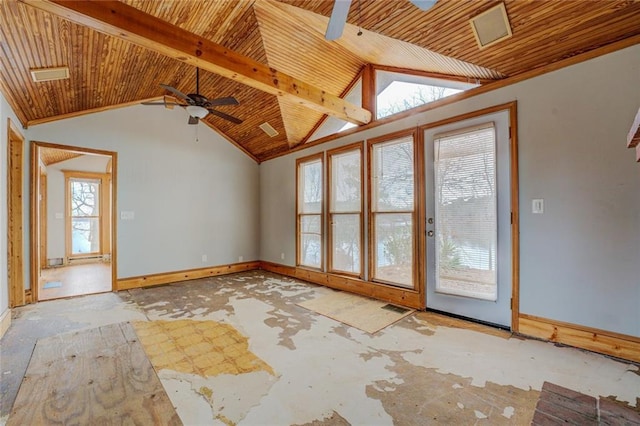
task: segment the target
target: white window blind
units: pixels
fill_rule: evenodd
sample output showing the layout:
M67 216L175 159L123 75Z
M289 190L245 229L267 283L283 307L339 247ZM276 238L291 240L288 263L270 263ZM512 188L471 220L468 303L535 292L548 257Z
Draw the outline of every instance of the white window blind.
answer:
M409 137L375 145L373 152L373 188L372 211L377 212L385 212L414 211L414 166L413 137Z
M435 203L436 229L436 291L487 300L497 300L497 209L496 186L496 137L493 122L486 125L465 129L452 133L436 135L434 143Z
M300 163L298 168L298 264L316 268L322 268L322 213L323 193L322 160L317 159Z
M374 233L373 250L373 278L407 288L413 288L414 246L415 242L414 225L415 191L414 160L414 144L413 135L374 145L372 152L372 197L371 204Z
M329 209L330 213L331 251L330 250L332 271L345 272L359 275L361 271L361 228L362 192L361 152L359 148L354 150L330 155L330 179L331 196Z

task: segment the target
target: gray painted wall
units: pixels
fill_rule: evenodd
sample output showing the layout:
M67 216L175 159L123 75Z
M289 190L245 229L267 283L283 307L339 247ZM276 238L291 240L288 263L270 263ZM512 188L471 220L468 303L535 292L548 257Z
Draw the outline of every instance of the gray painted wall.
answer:
M521 235L521 265L520 288L522 313L633 335L640 336L640 164L635 163L634 152L626 148L626 136L640 104L640 44L626 49L488 93L464 100L373 129L346 136L336 141L266 162L260 165L261 213L261 259L291 265L295 263L295 159L349 143L436 121L515 100L518 104ZM531 201L534 197L545 199L545 214L536 216L531 213Z
M139 106L125 108L48 123L32 127L28 132L29 139L66 145L85 147L118 152L117 223L118 278L128 277L234 263L242 256L244 261L258 260L259 240L259 166L226 140L203 125L187 126L187 115L183 111ZM121 211L134 212L134 220L121 220ZM195 142L197 126L199 142Z

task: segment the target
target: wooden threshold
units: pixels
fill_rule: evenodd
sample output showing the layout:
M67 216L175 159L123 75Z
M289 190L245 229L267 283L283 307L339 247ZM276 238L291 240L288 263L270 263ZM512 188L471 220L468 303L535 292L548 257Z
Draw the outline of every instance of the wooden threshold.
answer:
M550 341L568 345L640 363L640 338L590 327L557 321L526 314L519 314L519 334L535 337Z
M259 269L261 265L259 261L246 262L202 268L154 274L118 279L116 285L116 290L123 290L153 286L203 278L234 273Z
M424 300L417 291L362 280L355 278L301 268L288 266L269 262L262 261L259 266L264 270L340 290L346 291L399 305L421 310L424 309Z
M11 316L11 310L12 309L8 308L1 314L0 315L0 338L2 338L10 326L12 317Z

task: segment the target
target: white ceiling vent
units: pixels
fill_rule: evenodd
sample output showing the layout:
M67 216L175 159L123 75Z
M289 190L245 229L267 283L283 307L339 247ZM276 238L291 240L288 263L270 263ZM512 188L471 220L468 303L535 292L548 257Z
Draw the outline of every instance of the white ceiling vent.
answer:
M512 34L504 3L501 3L471 19L470 23L477 42L480 49L487 47L512 36Z
M48 81L65 79L69 78L69 67L58 67L55 68L30 69L31 74L34 82L43 82Z
M259 126L268 136L273 137L277 136L279 134L277 130L272 127L269 123L265 122Z

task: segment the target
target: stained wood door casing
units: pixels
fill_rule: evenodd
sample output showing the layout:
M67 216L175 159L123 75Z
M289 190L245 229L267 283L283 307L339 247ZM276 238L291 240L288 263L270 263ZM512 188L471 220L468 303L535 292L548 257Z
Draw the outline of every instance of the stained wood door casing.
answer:
M24 248L23 231L23 155L24 139L12 122L8 119L8 161L7 190L8 232L8 272L9 294L9 306L14 307L24 305L25 301L23 259Z

